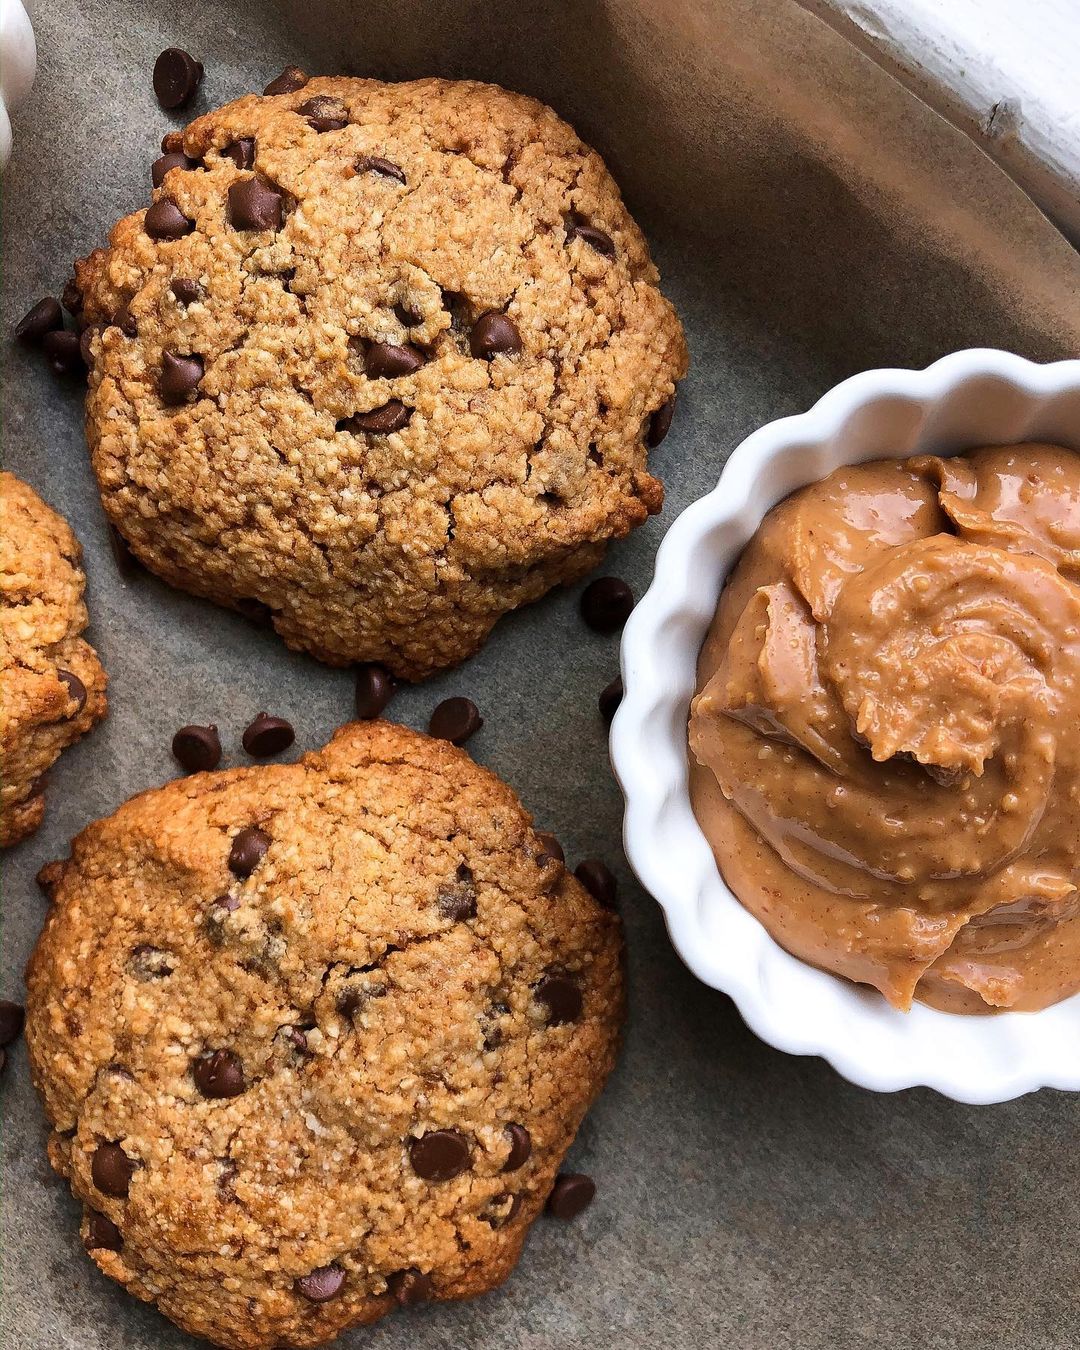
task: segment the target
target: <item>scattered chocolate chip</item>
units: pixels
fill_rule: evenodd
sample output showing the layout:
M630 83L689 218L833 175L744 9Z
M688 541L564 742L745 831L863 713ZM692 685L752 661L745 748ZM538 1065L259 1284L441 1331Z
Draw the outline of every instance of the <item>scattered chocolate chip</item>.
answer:
M75 279L71 278L64 286L61 296L61 302L64 308L73 316L77 316L83 308L83 298L82 293Z
M250 826L241 829L233 839L228 860L229 869L240 878L249 876L265 855L271 843L270 837L258 827Z
M287 720L268 715L265 711L260 713L245 729L242 736L242 743L246 752L254 758L269 758L282 752L290 747L295 739L294 727Z
M28 345L39 345L47 333L63 328L63 314L59 303L54 297L45 297L37 302L19 321L14 330L15 339Z
M601 577L591 582L582 593L580 604L581 614L586 624L594 631L605 634L615 633L623 627L629 617L634 605L633 593L627 583L616 577Z
M161 197L148 208L144 217L144 230L154 240L168 241L180 239L193 231L194 221L185 216L175 201L169 197Z
M547 1201L547 1210L552 1216L564 1220L571 1220L587 1208L595 1196L596 1187L592 1179L583 1174L573 1173L559 1173Z
M598 702L599 711L605 723L609 726L622 700L624 692L623 681L621 675L610 682L599 695Z
M54 373L60 376L72 376L84 374L86 367L82 356L79 335L72 331L60 329L46 333L42 341L42 346L47 360Z
M477 894L471 870L463 864L459 869L456 878L443 884L438 891L437 903L440 914L451 922L462 922L475 918L477 911Z
M93 348L93 338L102 331L102 326L97 324L90 324L82 330L79 336L79 343L80 355L85 366L88 370L92 368L94 363Z
M585 859L575 868L575 876L585 888L602 907L612 910L616 909L617 897L617 881L610 869L599 859Z
M132 337L137 336L137 326L135 318L131 313L128 304L124 303L120 306L112 320L113 325L119 327L125 336Z
M118 1198L125 1198L128 1194L130 1182L135 1170L135 1164L126 1154L119 1143L112 1142L99 1145L92 1156L91 1163L91 1175L94 1186L103 1193Z
M275 95L293 92L302 88L308 83L309 76L300 68L294 65L289 65L272 81L263 90L263 95Z
M414 1268L409 1268L391 1274L387 1281L388 1291L398 1304L403 1307L427 1301L431 1298L433 1290L431 1276Z
M89 1211L87 1215L87 1227L85 1245L87 1251L102 1250L120 1251L122 1245L122 1238L119 1228L106 1216L96 1211Z
M172 130L165 133L161 140L161 149L163 153L171 153L183 150L183 132L179 130Z
M78 676L67 670L58 668L56 673L59 680L66 686L69 698L77 704L75 711L70 716L78 716L86 705L87 693L85 686Z
M326 132L343 128L348 124L347 110L339 100L328 96L317 96L296 107L295 112L307 119L312 128L318 132Z
M153 89L159 104L166 110L183 107L191 100L203 76L203 65L184 50L173 46L162 51L156 60L153 71Z
M239 170L249 170L254 167L256 143L254 137L242 137L226 145L221 152L223 156L230 158Z
M414 345L406 344L373 343L367 350L364 361L365 374L372 378L393 378L411 374L423 367L425 360L423 355Z
M537 985L535 991L536 998L547 1008L547 1023L553 1026L576 1021L581 1015L583 1004L580 988L576 981L567 975L551 973L545 976Z
M386 158L375 156L367 156L357 160L355 166L356 173L372 172L380 176L394 179L403 184L406 184L406 175L400 166Z
M503 1173L517 1171L527 1162L531 1155L532 1149L531 1137L528 1130L520 1124L514 1123L506 1126L506 1133L510 1141L510 1152L502 1169Z
M141 565L131 550L126 540L111 521L108 525L108 534L110 546L117 569L122 576L129 577L136 575L141 571Z
M179 151L165 153L151 164L151 175L152 185L155 189L161 186L168 172L176 168L191 169L198 165L198 161Z
M66 865L63 860L54 860L43 864L38 871L35 878L39 887L50 902L55 898L56 891L62 879Z
M565 224L567 243L578 237L602 255L611 258L615 256L615 245L610 235L589 223L585 218L577 213L571 212L565 217Z
M181 727L174 735L172 742L172 753L185 772L191 773L212 770L220 763L222 751L218 730L214 724L204 726L191 724Z
M203 1096L212 1099L228 1099L242 1094L246 1088L243 1066L238 1056L230 1050L219 1049L197 1059L194 1063L192 1072L196 1086Z
M228 220L233 229L262 231L280 229L283 217L283 195L264 179L256 175L232 184L228 191Z
M158 391L163 403L172 406L178 406L185 403L196 392L204 374L203 357L192 354L182 355L166 350L162 355L162 362L158 382Z
M548 861L555 861L561 863L565 861L565 853L559 841L553 834L545 832L539 832L537 837L541 845L541 851L536 860L543 865Z
M507 315L497 312L489 312L478 318L471 331L470 338L470 351L475 358L490 359L499 354L513 355L522 352L522 343L517 326Z
M143 943L132 949L128 964L133 974L142 981L150 981L166 978L173 973L174 967L172 955L168 951Z
M429 725L429 731L432 736L450 741L456 745L462 745L483 726L483 720L475 704L469 699L462 697L453 697L438 704L432 713Z
M396 683L392 675L382 666L376 663L366 663L357 667L355 703L357 715L361 720L371 720L379 717L390 701L396 689Z
M402 302L396 302L393 309L395 316L404 327L409 328L417 326L422 322L422 315Z
M470 1152L468 1143L464 1136L455 1130L444 1129L430 1132L410 1140L408 1145L410 1160L415 1171L422 1178L432 1181L450 1180L458 1175L469 1166Z
M251 622L261 627L271 627L274 613L271 607L262 601L251 597L241 597L234 602L236 610Z
M297 1279L295 1285L297 1292L310 1301L320 1303L330 1300L340 1292L345 1279L345 1271L338 1265L334 1263L314 1270L308 1274Z
M358 413L338 424L338 430L346 430L356 433L386 435L403 429L408 423L412 415L412 409L408 408L399 400L394 399L370 411Z
M170 288L174 297L180 304L187 306L202 298L202 288L196 280L189 278L177 278L171 284Z
M24 1024L25 1012L23 1007L9 1000L0 1000L0 1047L8 1047L20 1034Z
M672 394L670 398L654 412L649 420L645 438L647 447L653 449L659 446L666 437L670 429L676 404L676 395Z

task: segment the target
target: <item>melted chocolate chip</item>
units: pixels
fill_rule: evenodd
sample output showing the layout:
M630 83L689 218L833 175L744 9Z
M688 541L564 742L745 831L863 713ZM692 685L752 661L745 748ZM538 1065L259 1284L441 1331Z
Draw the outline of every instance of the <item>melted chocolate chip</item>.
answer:
M372 172L379 176L395 179L402 184L406 184L406 176L401 167L386 158L375 156L367 156L357 160L355 166L357 174Z
M202 288L196 280L188 278L177 278L171 284L170 288L174 297L180 304L187 306L199 300L203 296Z
M171 241L179 239L192 232L194 228L194 221L185 216L175 201L169 197L161 197L150 206L145 213L143 222L145 231L151 238L161 241Z
M247 1087L242 1062L235 1053L226 1049L219 1049L197 1059L192 1070L196 1086L203 1096L212 1099L229 1099L242 1094Z
M120 1251L122 1247L122 1238L119 1228L106 1216L96 1211L90 1211L87 1215L85 1246L87 1251L104 1250Z
M325 96L316 96L297 107L295 111L301 116L306 118L310 126L318 132L326 132L343 128L348 124L347 108L337 99Z
M222 155L231 159L239 170L249 170L254 168L256 143L253 137L242 137L230 143L223 148Z
M522 342L516 325L507 315L496 312L490 312L481 316L473 326L470 336L470 351L475 358L491 359L497 355L515 355L522 351Z
M75 702L76 708L69 716L74 717L79 715L85 706L87 699L87 691L81 679L73 673L67 670L58 668L56 672L58 678L66 687L69 698Z
M617 901L617 881L610 869L599 859L585 859L575 868L575 876L599 904L606 909L615 910Z
M287 65L280 74L263 89L263 95L275 95L294 92L304 87L308 82L309 77L302 69L294 65Z
M539 982L534 991L537 999L545 1007L547 1024L553 1026L574 1022L580 1017L583 1006L582 994L578 983L571 977L564 974L550 973Z
M241 829L233 839L228 860L229 869L240 878L249 876L265 855L271 843L270 837L258 827L250 826Z
M297 1292L310 1301L317 1303L325 1302L333 1298L341 1291L345 1278L345 1271L338 1265L333 1263L326 1266L318 1268L296 1280L295 1285Z
M528 1130L520 1124L512 1123L506 1127L506 1133L510 1141L510 1151L502 1169L504 1173L512 1172L521 1168L531 1158L532 1148L531 1137Z
M357 413L337 424L337 430L344 430L359 434L386 435L403 429L411 419L412 410L396 399L367 412Z
M127 1156L119 1143L112 1142L99 1145L92 1156L91 1163L91 1175L94 1186L103 1193L118 1198L124 1198L128 1195L131 1179L135 1170L135 1163Z
M470 1152L468 1143L464 1136L457 1131L444 1129L430 1132L409 1140L408 1147L410 1160L414 1170L423 1179L431 1181L444 1181L454 1178L467 1168L470 1162Z
M163 402L173 407L186 403L197 390L204 374L204 364L201 356L193 354L182 355L166 350L162 355L162 363L158 380L158 392Z
M541 846L541 850L537 857L538 864L544 865L551 860L562 864L565 860L565 853L559 841L553 834L545 832L539 832L537 836Z
M166 175L173 169L191 169L197 167L199 162L189 157L182 152L168 152L154 161L151 166L151 178L153 187L160 187L164 181Z
M228 220L233 229L261 231L280 229L283 218L283 194L260 176L256 175L231 185L228 191Z
M372 378L394 378L414 373L425 364L424 354L411 344L373 343L366 351L364 361L365 374Z
M431 1277L415 1268L410 1268L393 1273L387 1280L388 1291L398 1304L403 1307L427 1301L431 1298L433 1290Z
M565 219L565 224L567 243L578 237L600 254L609 258L614 258L616 252L614 242L606 232L590 224L586 218L575 212L570 212Z

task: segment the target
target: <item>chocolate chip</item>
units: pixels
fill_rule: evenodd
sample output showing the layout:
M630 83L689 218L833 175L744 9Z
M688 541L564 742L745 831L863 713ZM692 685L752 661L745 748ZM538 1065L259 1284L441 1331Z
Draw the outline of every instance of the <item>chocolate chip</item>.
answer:
M483 727L483 721L475 704L469 699L462 697L453 697L438 704L432 713L429 725L429 731L432 736L450 741L456 745L461 745Z
M502 1169L504 1173L516 1171L522 1167L530 1158L532 1151L531 1137L528 1130L520 1124L512 1123L506 1127L506 1133L510 1141L510 1152Z
M117 569L122 576L129 577L136 575L142 570L141 565L131 551L127 542L116 527L110 522L107 527L110 546Z
M545 976L538 984L535 989L536 998L546 1007L548 1024L553 1026L576 1021L581 1015L583 1004L582 995L578 983L567 975L553 973Z
M387 1280L388 1291L398 1304L403 1307L427 1301L431 1298L433 1290L431 1276L414 1268L394 1272Z
M294 65L289 65L272 81L263 90L263 95L275 95L293 92L302 88L308 83L309 77L302 69Z
M0 1000L0 1047L5 1047L11 1044L21 1033L25 1018L25 1012L23 1007L9 1000Z
M63 328L63 314L59 303L54 297L45 297L37 302L19 321L14 330L15 339L28 345L39 345L47 333Z
M580 608L583 619L590 628L599 633L610 634L620 630L629 617L634 605L633 593L627 583L616 577L601 577L590 583L581 595Z
M316 96L294 109L298 114L306 118L313 129L319 132L326 132L343 128L348 124L348 114L343 104L337 99L325 96Z
M123 303L116 312L112 320L113 325L119 327L125 336L132 337L137 336L137 326L135 318L130 311L128 303Z
M228 860L229 869L238 877L247 877L254 871L268 850L271 840L265 832L253 825L241 829L233 839Z
M617 881L610 869L599 859L585 859L575 868L575 875L579 881L600 905L606 909L615 910L617 901Z
M231 160L239 170L249 170L254 167L255 159L255 139L251 137L242 137L226 145L220 153Z
M541 851L537 856L537 860L542 865L549 861L555 861L561 863L565 861L565 853L559 841L553 834L545 832L538 832L537 837L541 846Z
M310 1301L317 1303L325 1302L333 1298L341 1291L345 1278L345 1272L336 1262L319 1268L296 1280L295 1285L297 1292Z
M205 726L192 724L181 727L174 735L172 742L172 753L186 773L212 770L219 764L222 752L217 726L212 724Z
M188 278L177 278L171 284L171 291L175 299L181 304L185 306L192 304L202 297L202 288L196 280Z
M598 702L598 709L605 723L609 726L621 702L624 694L623 681L621 675L610 682L599 695Z
M240 597L234 603L236 610L251 622L261 627L271 627L274 613L271 607L262 601L251 597Z
M119 1143L112 1142L99 1145L92 1156L91 1163L91 1175L94 1186L103 1193L118 1198L123 1198L128 1195L130 1182L135 1170L135 1164L125 1153Z
M372 378L393 378L412 374L424 365L425 357L414 345L405 344L373 343L368 349L365 355L364 366L365 374Z
M133 974L142 981L150 981L166 978L173 973L174 967L172 955L167 951L145 943L137 945L132 951L128 964Z
M181 355L166 350L162 355L162 362L158 382L158 391L163 403L172 406L184 404L198 388L204 373L203 357L193 354Z
M552 1216L564 1220L571 1220L587 1208L595 1196L596 1187L592 1179L583 1174L573 1173L559 1173L547 1201L547 1210Z
M151 166L151 178L153 187L157 188L161 186L167 173L176 168L187 169L195 168L198 164L198 160L192 159L182 152L167 152L154 161Z
M89 1211L87 1215L87 1226L85 1245L87 1251L104 1250L120 1251L122 1245L122 1238L119 1228L106 1216L96 1211Z
M580 239L602 255L611 258L615 256L615 245L610 235L589 223L586 218L572 211L565 217L565 225L567 242L572 241L575 237Z
M74 316L80 314L83 307L83 298L81 290L75 279L71 278L66 282L61 295L61 303L68 312Z
M54 900L56 892L62 879L66 866L65 862L61 860L55 860L43 864L36 874L35 879L39 887L50 902Z
M507 315L496 312L489 312L478 318L472 329L470 336L470 350L474 357L488 359L501 354L512 355L522 352L522 342L516 325Z
M156 60L153 71L153 89L159 104L165 109L173 109L185 106L194 95L203 76L203 65L183 49L171 47L162 51Z
M102 330L102 326L97 324L90 324L82 330L79 336L79 343L80 355L85 366L88 370L92 368L94 363L93 348L93 340Z
M653 449L659 446L666 437L670 429L676 404L676 395L672 394L670 398L654 412L649 420L645 438L647 447Z
M477 911L477 894L471 870L463 864L458 870L456 878L443 884L438 891L437 903L440 914L451 922L462 922L475 918Z
M286 1059L294 1063L310 1057L310 1051L305 1030L301 1026L287 1025L279 1028L274 1037L274 1042Z
M422 322L422 315L402 302L396 302L393 309L395 316L404 327L409 328L417 326Z
M270 716L265 711L260 713L245 729L242 736L242 743L246 752L254 758L268 758L280 753L290 747L294 742L295 734L291 723L284 719Z
M355 165L356 173L372 172L380 176L394 179L403 184L406 184L406 175L400 166L386 158L375 156L367 156L357 160Z
M363 720L371 720L379 717L390 701L396 689L396 683L392 675L382 666L376 663L364 663L357 668L355 701L357 716Z
M204 1097L215 1099L229 1099L242 1094L246 1088L243 1066L238 1056L230 1050L219 1049L197 1059L192 1069L195 1085Z
M145 231L152 239L166 241L180 239L195 230L194 221L185 216L175 201L169 197L161 197L146 210L143 223Z
M276 230L281 227L283 216L283 195L264 179L257 175L235 183L228 189L228 219L231 226L238 230Z
M58 679L66 686L69 698L77 704L75 711L70 716L78 716L85 706L87 698L87 691L82 681L72 672L58 668L56 672Z
M412 415L412 409L408 408L399 400L394 399L370 411L355 414L350 418L338 423L337 429L351 432L384 435L399 431L407 425Z
M79 336L74 332L61 329L48 332L42 340L42 345L47 361L54 373L60 376L72 376L84 374L86 367L82 356Z
M480 1216L495 1229L504 1227L512 1222L517 1216L523 1204L521 1196L514 1194L504 1194L497 1197L486 1205Z
M163 153L171 153L183 150L183 132L179 130L173 130L165 133L161 140L161 149Z
M468 1143L464 1136L455 1130L444 1129L430 1132L410 1140L408 1145L411 1164L419 1176L430 1181L441 1181L453 1179L469 1166L470 1152Z

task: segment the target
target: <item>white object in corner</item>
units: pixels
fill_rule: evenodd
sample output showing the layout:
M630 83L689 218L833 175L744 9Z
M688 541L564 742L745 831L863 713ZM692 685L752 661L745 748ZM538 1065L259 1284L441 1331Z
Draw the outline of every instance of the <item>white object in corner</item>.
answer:
M1080 450L1080 359L1041 366L1002 351L974 350L951 354L923 371L870 370L830 390L809 412L768 424L734 450L715 489L692 505L672 524L658 552L654 580L625 626L621 660L626 693L611 727L611 757L626 799L623 846L634 871L663 908L673 946L698 978L733 997L745 1021L763 1040L789 1053L822 1055L851 1082L882 1092L924 1084L965 1103L996 1103L1045 1086L1080 1091L1080 994L1037 1013L961 1016L917 1004L906 1014L891 1007L879 993L812 967L784 951L725 885L689 799L687 724L700 650L727 573L769 509L782 498L844 464L924 453L948 454L976 446L1042 440Z
M12 137L10 115L26 98L32 85L36 70L36 45L31 23L20 0L0 0L0 167L5 166L10 154Z

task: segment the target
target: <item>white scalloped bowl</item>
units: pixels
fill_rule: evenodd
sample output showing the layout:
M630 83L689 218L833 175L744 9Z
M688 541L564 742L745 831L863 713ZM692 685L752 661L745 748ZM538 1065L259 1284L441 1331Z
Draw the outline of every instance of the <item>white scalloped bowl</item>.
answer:
M751 435L731 455L714 490L688 508L672 525L657 554L654 581L627 623L622 642L622 669L626 693L611 730L611 757L625 796L624 845L631 866L664 910L670 938L683 960L700 979L732 997L746 1022L763 1040L789 1053L821 1055L853 1083L882 1092L925 1084L961 1102L1000 1102L1044 1086L1080 1090L1080 994L1041 1012L969 1016L945 1013L918 1004L907 1014L891 1008L877 992L813 968L783 950L726 887L689 805L687 724L699 653L726 575L768 510L782 498L843 464L928 452L947 454L978 446L1044 440L1080 450L1080 360L1040 365L994 350L968 350L949 355L923 371L874 370L852 377L829 392L807 413L773 422Z

